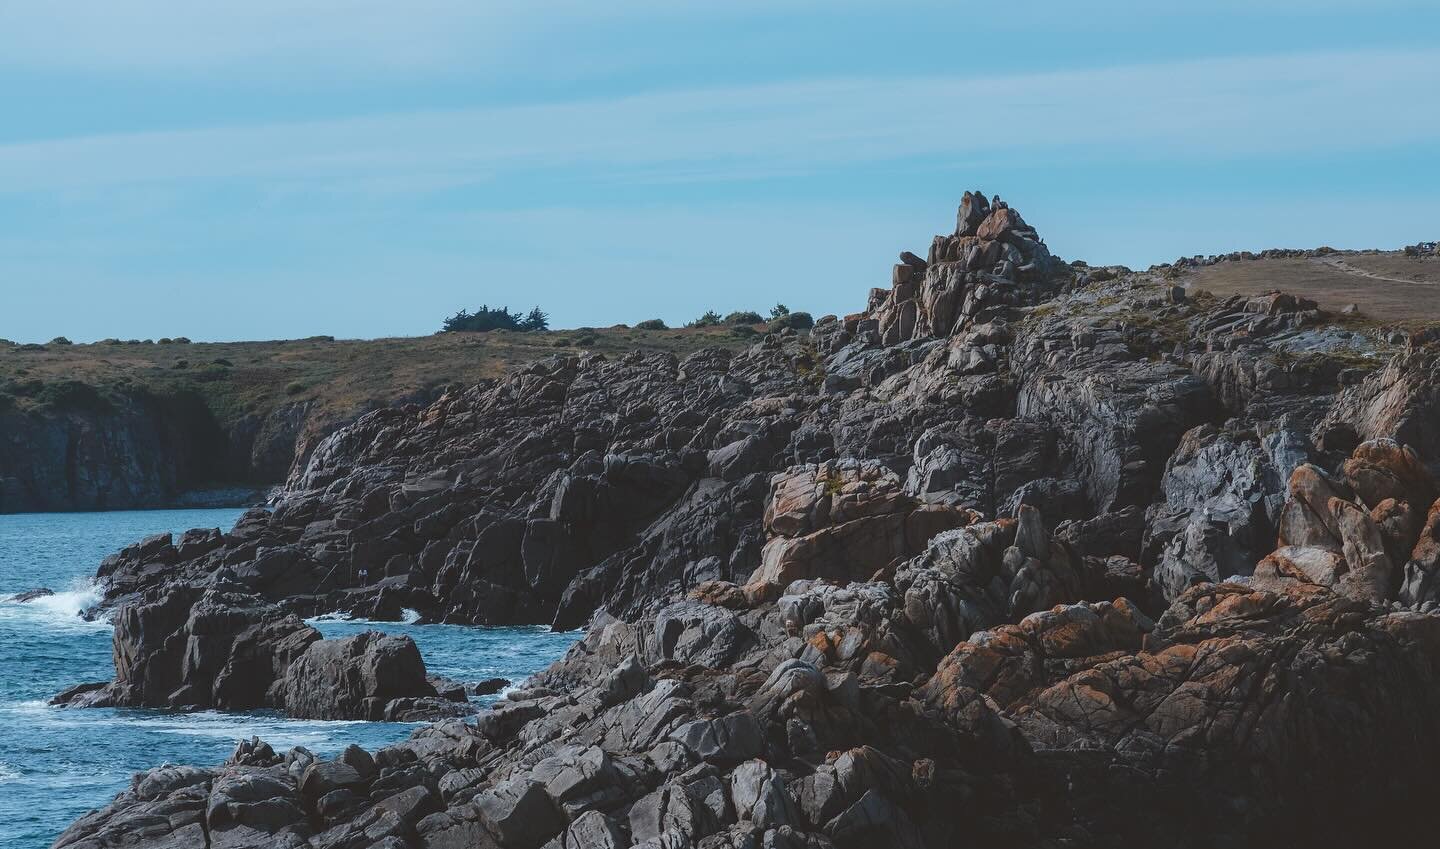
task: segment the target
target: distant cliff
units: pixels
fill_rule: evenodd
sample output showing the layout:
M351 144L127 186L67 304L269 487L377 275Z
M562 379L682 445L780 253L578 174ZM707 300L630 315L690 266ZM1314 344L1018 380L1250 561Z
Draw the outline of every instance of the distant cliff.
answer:
M253 503L260 492L303 468L313 449L327 436L372 410L433 401L449 386L471 384L501 375L509 368L567 348L613 353L638 348L683 354L705 345L740 346L749 340L725 327L647 331L622 327L593 330L520 333L457 333L415 338L337 341L331 338L231 343L109 341L92 344L0 345L0 513Z
M118 509L197 503L241 503L254 499L257 489L283 477L292 460L304 416L304 405L288 405L275 409L259 421L248 418L222 425L200 395L111 394L103 397L92 391L86 403L74 401L22 410L13 408L0 414L0 512ZM226 489L202 495L198 490Z

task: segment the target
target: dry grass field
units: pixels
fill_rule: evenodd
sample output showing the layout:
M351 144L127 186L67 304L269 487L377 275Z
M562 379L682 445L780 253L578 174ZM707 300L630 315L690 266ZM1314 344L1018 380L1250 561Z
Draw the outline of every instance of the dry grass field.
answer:
M1349 303L1357 304L1365 317L1409 327L1440 323L1440 257L1410 258L1399 252L1373 252L1324 257L1226 261L1185 273L1180 279L1188 289L1205 289L1218 295L1253 294L1278 289L1312 298L1325 308L1337 311Z

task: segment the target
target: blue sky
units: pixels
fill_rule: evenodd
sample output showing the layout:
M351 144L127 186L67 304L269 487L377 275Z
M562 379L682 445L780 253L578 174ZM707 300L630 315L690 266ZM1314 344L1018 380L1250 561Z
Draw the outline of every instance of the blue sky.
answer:
M950 229L961 192L973 187L1011 199L1060 256L1141 267L1187 254L1283 246L1393 247L1440 236L1440 7L1432 1L1208 2L1201 11L1164 11L1159 3L683 2L276 0L216 3L191 0L10 0L0 11L0 337L25 341L176 336L210 340L431 333L445 314L482 303L546 307L555 326L604 325L659 316L676 324L705 311L765 307L778 300L816 313L856 311L902 249L923 253L932 234Z

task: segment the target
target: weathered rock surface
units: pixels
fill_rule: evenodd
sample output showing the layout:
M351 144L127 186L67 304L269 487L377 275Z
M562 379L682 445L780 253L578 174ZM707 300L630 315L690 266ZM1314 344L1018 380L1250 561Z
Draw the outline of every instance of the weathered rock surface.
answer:
M299 719L426 719L469 712L464 702L442 699L426 677L423 661L411 638L370 632L328 641L292 614L282 614L253 596L219 587L198 594L176 585L156 597L122 605L115 614L114 646L115 680L108 684L79 685L57 696L52 703L75 707L137 706L192 710L203 709L244 710L273 707Z
M1428 354L1338 325L1312 303L1280 293L1215 300L1152 275L1057 261L1013 207L967 192L953 234L937 237L926 260L908 252L864 312L768 336L740 354L555 358L424 407L379 411L325 440L274 511L252 511L232 529L138 542L101 566L109 604L118 607L116 683L72 698L132 698L136 704L239 706L226 681L253 680L271 701L316 716L409 717L409 688L429 687L417 654L378 638L320 642L289 614L338 609L384 617L409 607L436 621L589 625L567 656L473 719L444 719L373 755L353 748L331 762L249 741L218 769L160 767L63 835L58 846L632 847L1277 846L1402 845L1429 837L1430 776L1440 740L1440 507Z

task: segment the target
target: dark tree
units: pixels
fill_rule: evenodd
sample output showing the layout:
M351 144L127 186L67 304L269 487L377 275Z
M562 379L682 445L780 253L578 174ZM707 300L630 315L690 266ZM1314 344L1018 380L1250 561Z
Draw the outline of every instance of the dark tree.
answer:
M686 327L699 328L719 325L723 320L720 314L713 310L707 310L704 314L695 320L688 323Z
M541 331L548 330L548 314L537 305L530 311L520 323L523 330L530 331Z
M548 315L537 306L524 316L517 312L511 312L507 307L491 308L483 304L476 312L471 313L463 309L443 321L442 329L445 332L485 332L502 329L516 331L543 330L548 328Z

